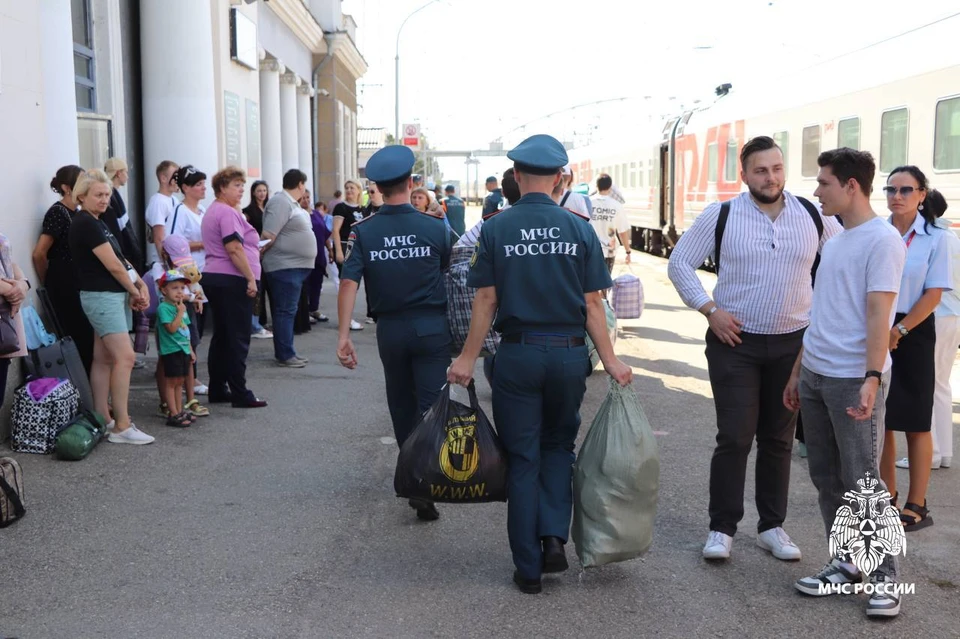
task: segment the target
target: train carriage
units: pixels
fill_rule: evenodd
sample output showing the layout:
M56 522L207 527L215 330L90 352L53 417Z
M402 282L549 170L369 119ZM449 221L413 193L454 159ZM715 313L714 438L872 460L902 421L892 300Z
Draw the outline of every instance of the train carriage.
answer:
M872 199L875 210L883 215L887 208L881 189L891 168L904 164L916 164L928 175L932 187L941 190L950 205L946 215L956 230L960 230L960 52L950 45L959 20L953 19L881 43L778 80L774 88L758 92L729 93L710 105L637 127L628 141L619 140L571 150L570 157L577 181L593 184L600 173L608 173L622 193L633 230L634 248L660 255L667 254L678 237L712 201L730 199L745 189L740 178L739 152L745 142L756 135L771 135L784 151L787 177L786 187L791 193L811 198L816 187L817 157L822 151L843 146L871 151L878 164ZM921 65L913 53L919 45L927 52Z

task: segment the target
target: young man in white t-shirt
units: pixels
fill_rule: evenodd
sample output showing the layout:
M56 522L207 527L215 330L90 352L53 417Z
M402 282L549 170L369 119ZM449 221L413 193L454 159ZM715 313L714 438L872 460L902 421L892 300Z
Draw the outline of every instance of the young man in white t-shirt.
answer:
M160 261L159 256L165 234L165 226L168 219L172 214L177 201L173 196L179 189L174 178L180 166L170 160L164 160L156 167L156 175L159 183L158 192L153 195L147 205L145 213L145 221L147 229L147 268Z
M869 199L876 167L870 153L843 148L823 152L817 160L820 167L816 192L826 216L840 216L845 230L825 243L816 277L810 321L792 376L784 392L784 402L791 410L802 410L810 476L819 493L819 504L833 556L818 574L798 580L794 586L805 595L820 596L863 580L860 566L869 565L865 559L879 548L886 551L879 566L867 576L881 591L871 595L865 613L872 617L893 617L900 613L900 597L892 589L896 582L903 532L892 499L880 480L878 464L884 435L885 404L890 376L889 334L906 257L904 242L894 228L872 211ZM866 537L859 523L870 519L878 527ZM866 545L857 552L853 545L858 543Z
M612 195L612 178L606 174L601 174L596 181L598 194L592 201L593 210L591 223L605 249L605 259L608 269L612 275L617 247L618 237L626 250L626 263L630 265L631 259L630 236L630 226L622 203Z

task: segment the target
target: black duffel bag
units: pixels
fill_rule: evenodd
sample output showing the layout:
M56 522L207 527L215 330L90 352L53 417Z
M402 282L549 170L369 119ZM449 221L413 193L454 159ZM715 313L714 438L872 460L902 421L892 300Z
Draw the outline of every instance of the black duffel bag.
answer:
M418 425L402 446L398 458L394 482L396 494L400 497L452 503L473 503L507 501L507 459L505 450L487 417L479 406L473 382L468 387L470 407L450 399L450 385L445 385L434 405L426 412Z

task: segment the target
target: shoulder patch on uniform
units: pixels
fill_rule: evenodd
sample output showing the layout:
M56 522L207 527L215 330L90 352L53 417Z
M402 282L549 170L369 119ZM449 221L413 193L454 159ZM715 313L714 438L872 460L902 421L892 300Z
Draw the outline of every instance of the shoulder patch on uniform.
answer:
M356 221L351 224L351 228L355 227L371 219L377 215L378 214L374 213L369 216L360 220Z
M585 220L590 221L590 217L579 212L569 208L565 208L564 211L565 210L572 214Z
M444 217L442 211L418 211L419 213L442 220Z

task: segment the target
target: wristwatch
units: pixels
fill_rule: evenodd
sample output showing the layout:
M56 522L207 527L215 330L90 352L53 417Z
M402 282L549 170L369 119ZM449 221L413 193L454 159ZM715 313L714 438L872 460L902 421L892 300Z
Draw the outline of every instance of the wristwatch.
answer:
M901 336L905 336L909 334L909 332L907 328L901 323L899 323L895 325L895 327L899 332Z
M878 379L878 381L882 381L882 372L875 370L868 370L865 375L865 380L874 377Z

